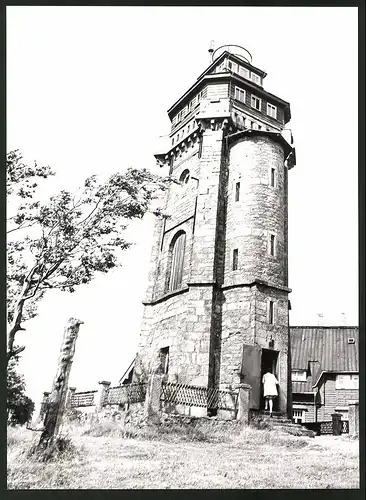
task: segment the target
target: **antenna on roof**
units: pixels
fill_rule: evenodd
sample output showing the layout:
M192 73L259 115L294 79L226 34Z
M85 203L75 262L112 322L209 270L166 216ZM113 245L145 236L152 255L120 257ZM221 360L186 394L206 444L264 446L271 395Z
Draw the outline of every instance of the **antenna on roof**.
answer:
M323 326L323 315L324 317L323 313L317 313L317 326Z
M214 40L211 40L210 47L208 50L209 54L209 62L212 63L213 58L214 46L214 42L215 44Z

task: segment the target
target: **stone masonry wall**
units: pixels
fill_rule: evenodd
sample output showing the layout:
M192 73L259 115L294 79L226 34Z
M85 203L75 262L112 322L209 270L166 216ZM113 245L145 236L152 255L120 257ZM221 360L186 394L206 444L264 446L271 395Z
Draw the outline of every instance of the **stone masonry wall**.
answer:
M213 288L215 280L215 250L217 235L217 219L221 164L222 141L223 131L207 129L203 134L200 158L196 155L186 152L181 161L175 160L172 169L172 176L178 179L185 169L189 169L191 178L187 186L172 185L167 196L166 212L171 215L160 232L162 241L153 256L156 268L153 298L145 303L138 353L138 361L135 370L135 380L150 371L156 361L159 349L169 346L169 381L207 386L209 370L213 362L212 337L216 333L212 323L213 310L215 306L213 302ZM179 229L186 231L187 235L183 282L180 290L166 293L166 281L169 259L169 249L171 240Z
M182 293L175 294L160 302L145 306L145 312L141 329L140 343L138 353L138 366L135 370L137 378L143 373L147 374L151 369L152 363L156 360L159 349L169 346L169 382L186 383L197 385L206 386L208 379L211 318L212 296L212 287L206 287L193 287Z
M230 151L230 161L228 187L228 201L226 231L226 250L225 285L236 284L260 279L274 285L283 286L286 280L285 271L285 261L287 264L287 249L285 245L285 215L284 156L282 147L267 137L257 137L245 137L233 146ZM276 238L275 256L271 256L269 252L269 243L270 233L275 234ZM276 168L276 187L270 186L270 167ZM233 270L233 249L238 249L238 270ZM236 182L240 182L240 201L235 201Z
M189 280L193 232L196 201L197 195L197 181L199 161L197 148L193 148L189 151L186 151L180 158L176 159L173 166L171 175L178 182L171 184L167 194L165 210L169 216L161 228L160 235L153 235L159 238L157 250L153 257L153 264L156 268L156 272L154 277L153 294L154 299L159 298L167 292L167 288L169 276L169 259L171 243L178 231L182 230L186 232L186 245L183 277L182 284L186 284ZM178 184L181 175L185 170L189 170L190 174L190 178L187 184Z

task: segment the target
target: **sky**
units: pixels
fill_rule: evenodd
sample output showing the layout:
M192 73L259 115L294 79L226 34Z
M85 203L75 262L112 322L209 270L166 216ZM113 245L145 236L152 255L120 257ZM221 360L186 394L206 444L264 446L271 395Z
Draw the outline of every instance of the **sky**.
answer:
M7 7L7 150L20 149L26 162L51 165L58 175L45 183L39 195L44 199L61 188L75 190L88 175L97 174L101 179L130 167L146 167L160 173L152 154L157 150L158 138L169 133L170 121L166 112L209 65L208 48L212 39L216 47L225 44L238 44L248 49L253 57L253 65L267 72L263 88L291 103L292 120L287 125L293 132L297 164L289 173L289 285L292 289L290 320L291 325L358 325L358 127L358 58L357 7L61 7ZM26 330L17 336L17 343L27 345L18 368L25 376L29 396L38 404L43 392L51 388L66 320L72 316L82 319L70 381L77 391L97 389L99 380L109 380L115 386L137 351L152 240L153 215L129 226L127 236L135 245L124 253L121 267L70 294L51 290L40 305L38 317L25 324Z

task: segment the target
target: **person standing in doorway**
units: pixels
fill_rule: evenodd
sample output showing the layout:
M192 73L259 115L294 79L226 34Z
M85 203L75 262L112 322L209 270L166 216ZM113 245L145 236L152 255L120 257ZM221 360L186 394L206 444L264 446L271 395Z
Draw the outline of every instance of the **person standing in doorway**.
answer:
M269 368L263 376L262 381L264 388L265 410L269 409L270 417L272 417L273 407L273 403L274 399L278 396L277 386L279 383L277 379L270 368Z

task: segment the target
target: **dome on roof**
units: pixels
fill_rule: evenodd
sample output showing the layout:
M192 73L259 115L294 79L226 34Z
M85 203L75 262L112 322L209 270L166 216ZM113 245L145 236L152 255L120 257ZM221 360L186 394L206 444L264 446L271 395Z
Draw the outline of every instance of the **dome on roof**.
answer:
M219 47L213 51L212 59L213 61L217 59L222 53L226 51L235 55L239 57L245 61L246 62L251 64L252 62L252 56L248 50L241 46L233 44L228 44L230 45L223 45Z

